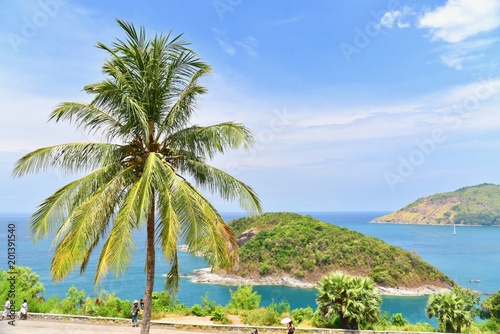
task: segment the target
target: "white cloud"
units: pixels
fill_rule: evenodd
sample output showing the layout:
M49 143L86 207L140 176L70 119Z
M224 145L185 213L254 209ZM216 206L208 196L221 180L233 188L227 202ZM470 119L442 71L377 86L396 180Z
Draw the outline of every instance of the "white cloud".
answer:
M497 0L449 0L446 4L424 14L419 20L419 27L429 29L433 40L443 40L450 43L457 43L480 33L494 30L500 27L500 2Z
M413 13L409 7L405 6L402 10L395 10L387 12L382 16L378 25L378 28L384 27L385 28L392 28L396 25L399 28L406 28L410 27L410 23L407 21L402 21Z

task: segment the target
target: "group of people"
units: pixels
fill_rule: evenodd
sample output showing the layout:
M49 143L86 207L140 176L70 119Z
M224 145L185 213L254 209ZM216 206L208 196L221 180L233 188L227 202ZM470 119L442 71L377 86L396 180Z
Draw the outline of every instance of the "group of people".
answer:
M19 320L27 320L28 312L28 306L27 301L25 298L19 310ZM4 320L7 316L7 318L11 317L11 303L8 297L7 296L4 306L4 310L3 312L0 320Z

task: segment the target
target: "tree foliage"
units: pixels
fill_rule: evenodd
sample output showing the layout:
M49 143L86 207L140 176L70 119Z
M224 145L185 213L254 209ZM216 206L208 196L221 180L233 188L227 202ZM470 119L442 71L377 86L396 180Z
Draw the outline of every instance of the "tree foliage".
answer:
M230 226L241 241L245 237L245 243L240 242L239 258L241 262L234 273L251 277L289 275L305 281L316 283L321 277L333 271L341 271L353 275L371 277L377 285L389 287L408 287L413 288L426 285L443 286L450 286L454 284L450 279L437 269L424 261L416 254L386 243L379 239L365 236L361 233L334 225L321 222L309 216L292 213L267 213L260 216L243 218L231 221Z
M262 296L258 295L256 291L253 291L253 287L250 285L243 285L234 290L229 289L230 295L230 299L227 305L228 309L239 310L253 310L259 308Z
M333 273L322 278L318 284L318 296L316 300L318 305L318 310L323 317L332 319L336 316L338 316L343 329L349 329L358 330L359 324L363 322L365 324L373 324L377 322L380 316L381 297L375 290L373 282L370 278L361 278L340 273Z
M8 296L11 301L11 304L17 312L25 298L27 300L29 311L34 312L40 311L44 296L44 286L39 280L39 275L33 272L31 268L22 266L13 266L8 271L0 270L0 300L4 301Z
M200 190L205 190L229 201L237 200L242 208L252 213L261 213L260 202L252 188L223 171L208 164L208 160L231 149L248 149L253 142L253 136L244 125L232 122L201 126L190 124L196 109L196 99L207 91L199 82L210 71L210 67L204 63L181 37L159 34L150 38L142 27L138 30L131 24L117 20L127 37L106 45L98 42L98 47L109 55L102 67L106 79L84 87L84 91L93 97L90 102L63 102L48 117L56 122L68 121L95 138L101 138L104 142L86 142L63 144L37 149L17 161L12 175L18 177L56 167L66 173L89 173L64 186L42 202L31 218L31 231L36 240L54 234L55 251L50 270L53 280L58 281L77 268L82 272L86 269L90 256L98 245L102 245L94 281L96 286L111 270L117 277L125 272L136 248L133 236L133 230L145 229L147 233L145 268L146 274L145 305L141 333L149 333L151 314L151 303L155 273L156 247L169 263L171 269L166 278L166 288L175 293L179 285L178 241L182 239L191 253L203 255L213 269L230 268L236 263L236 240L219 213Z
M448 333L461 333L462 330L470 326L473 322L473 312L470 304L466 297L459 293L453 291L451 292L434 294L430 296L426 309L427 316L430 318L435 317L437 318L440 329Z

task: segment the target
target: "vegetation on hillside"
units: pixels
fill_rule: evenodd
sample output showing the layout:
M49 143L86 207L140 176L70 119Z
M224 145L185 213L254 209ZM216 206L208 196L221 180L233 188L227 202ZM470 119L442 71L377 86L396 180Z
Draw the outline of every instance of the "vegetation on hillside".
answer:
M452 224L475 225L500 225L500 185L488 184L480 184L482 185L464 187L452 192L441 193L419 199L400 209L391 214L380 217L374 220L378 222L410 223L427 224Z
M324 276L334 271L340 271L347 274L371 278L380 287L418 288L427 285L442 287L450 287L455 284L446 276L434 267L422 260L419 255L388 244L379 239L365 236L358 232L319 221L309 216L292 213L268 213L263 215L238 219L228 224L238 237L240 247L239 254L240 262L238 268L231 273L253 278L290 276L306 282L316 283Z

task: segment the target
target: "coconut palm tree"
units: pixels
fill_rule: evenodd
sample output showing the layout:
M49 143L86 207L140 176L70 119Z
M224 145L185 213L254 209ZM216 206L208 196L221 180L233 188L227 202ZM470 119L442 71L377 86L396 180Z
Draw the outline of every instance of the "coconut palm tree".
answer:
M317 287L318 291L317 297L318 310L323 317L330 318L339 317L343 329L358 330L360 322L369 323L373 323L377 322L380 316L380 312L381 298L374 288L374 281L370 278L362 278L340 273L333 273L322 278L318 283Z
M461 333L462 328L470 326L473 321L472 311L471 311L469 306L461 296L453 292L448 292L444 293L438 293L430 296L426 309L426 313L429 318L436 317L441 329L448 333Z
M95 287L110 270L118 276L124 273L136 248L132 231L145 229L147 234L145 268L146 275L145 304L141 333L149 333L157 247L171 266L166 281L166 287L175 294L179 281L179 269L177 244L181 241L187 244L189 252L203 255L214 270L229 268L235 264L237 243L234 236L216 209L202 193L203 189L220 196L224 200L238 200L241 207L253 214L262 212L259 200L252 188L223 171L208 164L207 160L230 149L240 148L247 149L253 142L253 136L245 126L231 122L205 126L197 126L190 123L196 107L195 102L206 90L199 82L211 69L178 37L156 33L153 38L148 38L143 27L137 30L132 24L117 20L126 35L126 40L118 39L109 46L100 43L96 46L109 54L101 69L106 77L103 81L83 87L93 97L90 103L71 102L61 103L50 115L49 120L70 122L94 136L101 136L101 142L70 143L37 149L18 160L13 171L13 176L18 177L56 167L66 172L89 173L64 186L42 202L31 218L30 228L36 241L54 232L55 253L51 265L51 275L54 281L59 281L78 266L82 273L87 266L91 252L102 244L94 281Z

